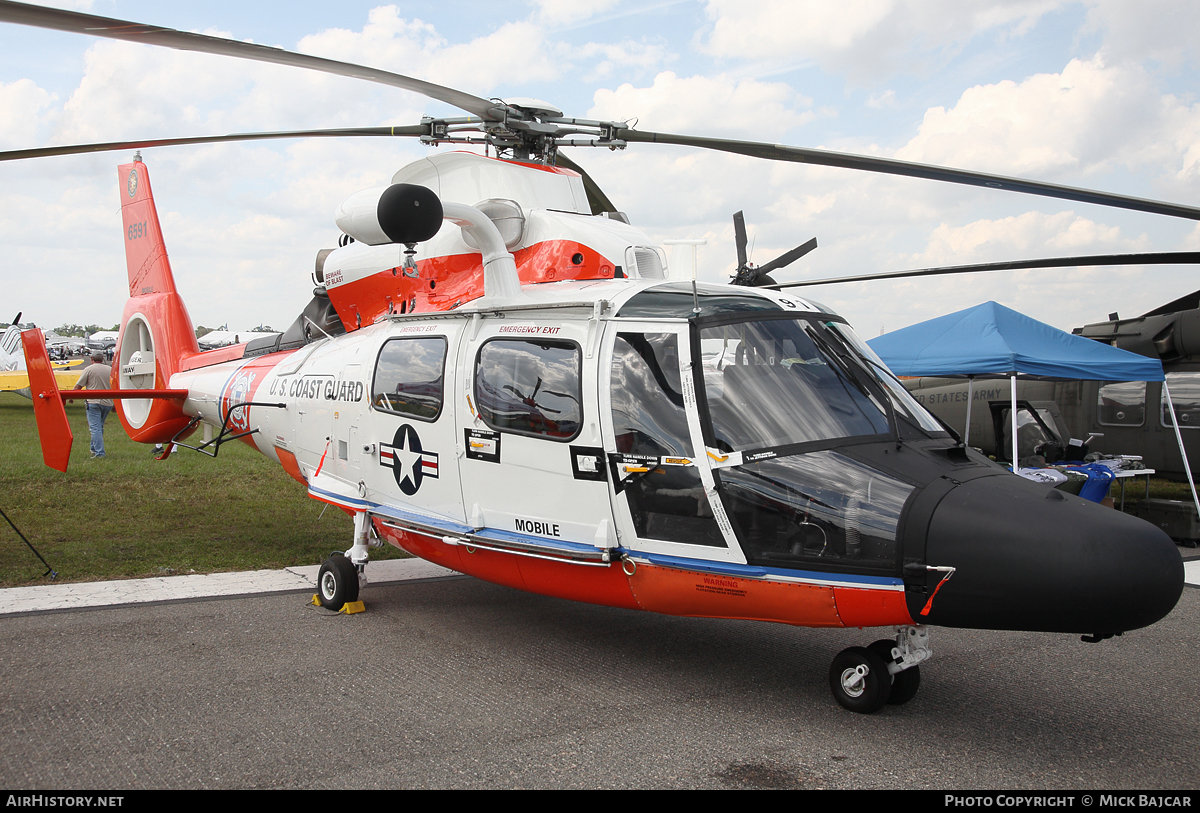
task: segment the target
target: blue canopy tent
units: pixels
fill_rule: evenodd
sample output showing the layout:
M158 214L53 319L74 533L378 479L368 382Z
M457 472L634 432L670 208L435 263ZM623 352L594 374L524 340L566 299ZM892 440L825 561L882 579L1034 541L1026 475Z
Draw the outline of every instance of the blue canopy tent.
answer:
M1017 461L1016 440L1016 377L1118 381L1162 381L1173 421L1174 413L1161 362L1056 329L995 302L989 302L871 339L868 344L897 376L981 377L1009 377L1012 383L1013 461ZM971 399L968 395L968 423L969 427ZM1183 454L1178 426L1174 427ZM1185 452L1184 462L1192 479Z
M871 339L868 343L897 376L1003 376L1022 375L1040 378L1121 381L1165 381L1161 362L1062 331L994 302L986 303Z

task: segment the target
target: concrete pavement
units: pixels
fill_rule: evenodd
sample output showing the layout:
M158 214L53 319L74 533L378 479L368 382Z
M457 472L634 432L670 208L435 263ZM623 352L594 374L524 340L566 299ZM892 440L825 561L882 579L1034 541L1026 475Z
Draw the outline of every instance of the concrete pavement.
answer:
M188 575L98 582L56 584L0 589L0 615L180 600L311 590L315 591L319 565L274 570ZM372 562L366 570L370 584L376 584L454 576L454 572L419 559L395 559Z

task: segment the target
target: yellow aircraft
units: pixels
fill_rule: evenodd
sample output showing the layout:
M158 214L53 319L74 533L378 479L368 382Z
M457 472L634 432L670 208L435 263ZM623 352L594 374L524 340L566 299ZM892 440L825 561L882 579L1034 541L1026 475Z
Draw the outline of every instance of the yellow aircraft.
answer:
M18 315L0 337L0 392L14 391L25 397L29 397L29 379L25 368L26 364L22 348L20 330L18 324L21 314ZM74 387L81 375L81 370L76 369L82 361L54 363L56 382L60 389L69 389Z

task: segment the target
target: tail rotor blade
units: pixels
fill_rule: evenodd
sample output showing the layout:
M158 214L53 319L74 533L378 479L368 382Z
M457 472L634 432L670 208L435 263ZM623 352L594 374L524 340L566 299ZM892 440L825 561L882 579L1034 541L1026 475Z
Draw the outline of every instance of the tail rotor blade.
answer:
M747 248L747 235L743 211L738 211L733 216L735 235L735 242L739 269L746 267L748 260L746 248Z
M809 253L817 247L817 239L813 238L803 244L791 250L771 261L757 268L760 275L764 275L776 270L787 266Z

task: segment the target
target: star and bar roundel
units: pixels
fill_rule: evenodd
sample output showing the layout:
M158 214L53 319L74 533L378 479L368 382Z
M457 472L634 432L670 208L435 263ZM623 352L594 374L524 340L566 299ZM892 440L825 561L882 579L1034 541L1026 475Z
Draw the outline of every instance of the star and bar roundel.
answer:
M410 496L417 492L425 478L438 479L438 453L423 450L420 439L415 430L410 424L402 424L396 431L391 444L380 443L380 465L392 468L396 483L404 494Z

